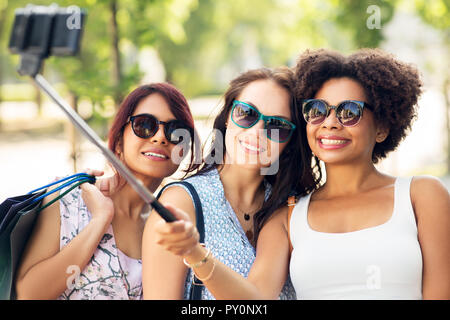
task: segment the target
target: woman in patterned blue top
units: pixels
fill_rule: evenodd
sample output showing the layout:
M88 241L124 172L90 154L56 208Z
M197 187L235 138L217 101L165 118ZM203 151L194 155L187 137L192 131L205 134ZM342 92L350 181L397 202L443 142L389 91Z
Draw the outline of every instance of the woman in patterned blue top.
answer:
M211 251L214 256L240 274L247 276L256 255L255 242L259 232L272 212L285 203L291 193L302 195L316 188L321 177L320 168L316 167L314 173L311 167L312 154L302 133L305 132L292 94L293 82L293 72L287 68L269 69L263 68L245 72L232 81L225 95L223 108L215 119L212 146L208 155L197 168L198 172L186 180L194 187L200 198L205 224L205 244ZM151 214L146 223L143 240L143 283L145 299L186 299L192 282L192 276L180 257L171 254L157 244L153 230L155 225L161 218L156 214ZM171 204L187 212L195 224L195 210L192 195L184 186L175 184L162 191L160 201L164 204ZM288 278L280 296L281 299L295 299L295 292ZM202 299L215 299L205 287L202 293Z

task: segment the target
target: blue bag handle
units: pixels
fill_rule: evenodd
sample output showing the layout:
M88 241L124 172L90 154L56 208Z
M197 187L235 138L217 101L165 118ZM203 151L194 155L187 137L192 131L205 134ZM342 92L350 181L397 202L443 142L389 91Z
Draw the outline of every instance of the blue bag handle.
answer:
M66 177L63 178L46 185L33 190L28 193L29 194L31 194L35 192L49 187L67 180L77 177L92 177L86 173L77 173L70 176Z
M78 173L61 179L41 187L31 191L29 194L33 193L40 190L47 188L62 182L69 180L69 181L58 187L38 197L33 200L33 203L41 200L51 194L71 185L76 182L80 182L85 183L83 182L95 183L96 179L94 176L89 175L85 173ZM81 184L81 183L77 185L77 186ZM73 188L69 189L72 190Z
M77 187L86 182L93 183L92 180L93 179L86 178L83 178L79 179L74 179L69 182L75 181L77 181L76 182L61 194L56 197L40 208L39 208L37 212L39 212L43 210L57 201L63 197ZM95 183L95 178L94 181Z

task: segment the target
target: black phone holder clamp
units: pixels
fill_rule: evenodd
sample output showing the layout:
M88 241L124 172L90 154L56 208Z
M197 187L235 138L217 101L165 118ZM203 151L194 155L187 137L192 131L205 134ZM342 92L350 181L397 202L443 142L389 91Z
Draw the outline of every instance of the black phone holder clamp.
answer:
M55 4L48 6L36 6L31 4L24 8L20 8L15 11L15 18L9 43L9 48L12 53L21 55L20 64L18 70L20 75L36 76L42 68L43 61L51 55L62 56L67 56L74 55L78 53L79 46L86 14L85 11L75 6L71 6L66 8L62 8Z

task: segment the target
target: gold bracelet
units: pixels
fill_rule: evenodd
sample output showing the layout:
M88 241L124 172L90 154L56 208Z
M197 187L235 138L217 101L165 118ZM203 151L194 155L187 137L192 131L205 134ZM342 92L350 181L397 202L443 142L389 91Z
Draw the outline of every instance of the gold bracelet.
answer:
M212 262L213 260L213 265L211 270L209 274L204 278L199 278L194 269L193 270L194 273L198 280L203 281L201 282L205 282L209 280L210 280L211 276L212 277L215 267L216 263L215 265L215 261L213 258Z
M209 257L211 253L211 249L209 248L207 248L207 252L204 258L202 259L198 262L193 264L189 264L186 260L187 259L183 258L183 261L186 266L193 269L201 266L207 262Z

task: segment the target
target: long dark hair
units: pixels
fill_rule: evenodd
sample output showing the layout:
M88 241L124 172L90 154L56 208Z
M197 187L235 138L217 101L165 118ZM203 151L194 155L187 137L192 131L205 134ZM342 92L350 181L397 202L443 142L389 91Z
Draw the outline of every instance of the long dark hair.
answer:
M215 151L222 147L224 157L226 153L225 139L226 125L233 102L247 85L258 80L271 80L287 90L291 96L290 103L291 120L297 127L279 158L279 169L276 174L265 176L266 181L271 184L272 192L261 208L254 216L254 236L255 244L260 231L273 212L285 204L290 195L302 196L317 188L321 177L321 172L318 164L313 168L311 163L312 153L307 142L306 133L306 124L302 117L293 94L294 82L293 71L286 67L274 68L276 69L263 68L247 71L232 80L224 96L224 105L216 117L213 125L214 131L210 150L202 163L195 166L198 170L197 174L203 174L221 165L212 161L215 157Z

